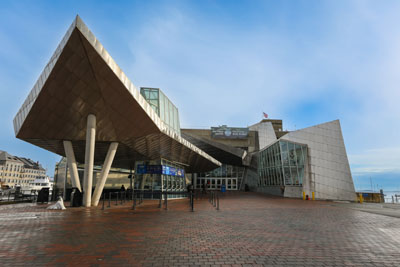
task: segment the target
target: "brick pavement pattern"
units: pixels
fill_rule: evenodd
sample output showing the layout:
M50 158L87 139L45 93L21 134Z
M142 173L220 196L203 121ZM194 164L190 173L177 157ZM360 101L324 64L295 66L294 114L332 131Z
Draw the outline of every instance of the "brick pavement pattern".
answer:
M227 193L221 199L219 212L205 199L195 201L195 212L190 212L188 199L168 201L168 210L158 209L158 201L146 201L135 210L131 209L131 203L107 208L103 211L100 207L88 209L82 208L69 208L64 211L56 211L46 210L46 205L24 204L0 206L0 266L32 265L59 266L189 266L197 265L204 266L400 266L400 219L391 217L367 213L333 205L329 202L276 198L254 193Z

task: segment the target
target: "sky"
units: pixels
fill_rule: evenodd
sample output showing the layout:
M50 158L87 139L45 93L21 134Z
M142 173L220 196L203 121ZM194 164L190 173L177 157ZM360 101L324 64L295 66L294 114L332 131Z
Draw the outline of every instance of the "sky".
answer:
M356 189L361 190L382 188L386 190L400 190L400 18L400 1L354 1L350 0L312 1L266 1L172 1L1 1L0 9L0 150L39 161L53 176L55 164L61 157L15 138L12 120L75 17L79 15L130 79L137 86L160 87L179 109L182 128L205 128L221 125L245 127L261 121L263 111L273 119L283 119L284 129L294 130L337 119L340 121Z

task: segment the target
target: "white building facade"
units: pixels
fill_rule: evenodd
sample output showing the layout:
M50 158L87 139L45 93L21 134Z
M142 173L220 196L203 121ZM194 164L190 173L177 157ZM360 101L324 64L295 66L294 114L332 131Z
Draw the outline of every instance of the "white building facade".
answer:
M11 155L5 151L0 151L0 181L1 187L12 188L19 186L28 186L33 183L37 179L41 179L46 177L46 171L39 163L27 158L19 157Z
M257 191L288 197L301 198L304 194L310 198L314 195L315 199L343 200L356 201L356 194L345 147L339 120L333 121L287 133L265 148L260 150L258 161L259 182Z

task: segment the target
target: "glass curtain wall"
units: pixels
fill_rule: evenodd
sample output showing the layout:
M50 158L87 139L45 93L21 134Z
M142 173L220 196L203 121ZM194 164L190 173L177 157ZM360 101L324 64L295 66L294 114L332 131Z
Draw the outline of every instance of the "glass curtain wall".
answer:
M144 161L140 161L136 162L135 183L135 190L142 190L145 192L144 197L147 198L159 198L159 191L174 193L172 192L182 192L186 191L186 182L184 168L180 164L174 163L164 159L158 159L160 160ZM167 198L180 198L184 196L177 194L169 194Z
M226 185L225 186L227 190L238 190L242 180L244 172L244 167L223 164L222 166L209 172L203 173L199 173L197 179L196 188L202 189L205 185L207 189L213 189L220 190L222 185Z
M259 157L259 165L258 169L260 178L259 182L260 186L283 186L287 185L296 186L301 186L303 183L305 168L305 164L307 156L307 146L305 145L283 140L281 140L261 151Z
M172 192L182 192L186 191L186 183L185 174L183 173L180 174L176 172L176 173L172 172L171 169L172 168L183 171L183 166L169 161L162 158L161 162L162 166L168 167L170 168L169 175L167 171L165 171L163 175L162 173L162 178L163 182L162 185L163 191ZM167 196L169 197L167 198L180 198L183 196L181 195L176 195L172 194Z
M63 157L57 165L56 163L54 179L55 177L53 192L57 194L63 195L66 200L69 200L72 188L71 177L70 171L68 167L66 158ZM104 190L116 191L121 189L123 184L126 189L130 189L130 170L126 169L115 168L111 168L106 182L104 188ZM93 173L93 181L92 185L95 187L101 172L102 166L94 166ZM83 187L84 164L78 164L78 173L81 185Z
M180 130L179 113L177 108L159 88L145 88L141 87L141 94L147 101L163 122L169 126L171 130L175 132L180 136Z

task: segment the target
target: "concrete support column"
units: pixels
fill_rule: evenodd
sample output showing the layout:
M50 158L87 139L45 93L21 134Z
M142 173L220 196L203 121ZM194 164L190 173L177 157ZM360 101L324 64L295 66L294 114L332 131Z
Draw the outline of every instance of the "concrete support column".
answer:
M86 144L85 153L85 158L84 181L84 189L83 204L86 208L91 206L92 187L93 175L94 155L95 147L96 121L96 116L89 113L87 120Z
M71 179L72 187L74 187L78 188L79 191L82 192L77 167L77 165L71 141L63 141L65 153L66 153L67 161L68 166L70 170Z
M92 206L97 206L104 188L105 183L107 179L112 163L117 150L118 144L117 142L112 142L109 147L103 166L99 179L97 181L95 191L94 191L91 203Z

